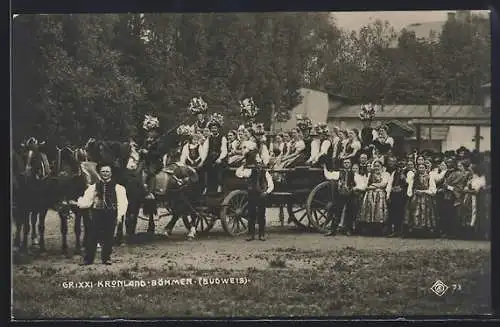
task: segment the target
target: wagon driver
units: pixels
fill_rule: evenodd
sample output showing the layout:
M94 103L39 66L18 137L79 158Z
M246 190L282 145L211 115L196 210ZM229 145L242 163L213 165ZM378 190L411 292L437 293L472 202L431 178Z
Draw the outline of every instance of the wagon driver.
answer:
M146 199L153 199L154 197L150 188L151 183L150 182L155 175L160 172L163 167L163 156L167 151L158 127L160 127L158 118L151 115L146 115L143 124L143 128L146 132L146 138L144 146L139 152L145 163L145 168L142 176L142 180L144 187L147 192Z

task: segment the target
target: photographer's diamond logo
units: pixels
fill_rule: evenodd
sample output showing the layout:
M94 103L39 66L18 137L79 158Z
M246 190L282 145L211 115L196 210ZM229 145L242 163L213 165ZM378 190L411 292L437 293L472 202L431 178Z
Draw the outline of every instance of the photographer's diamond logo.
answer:
M443 296L447 291L449 288L448 286L441 281L439 280L437 280L432 286L431 288L430 288L432 292L439 296Z

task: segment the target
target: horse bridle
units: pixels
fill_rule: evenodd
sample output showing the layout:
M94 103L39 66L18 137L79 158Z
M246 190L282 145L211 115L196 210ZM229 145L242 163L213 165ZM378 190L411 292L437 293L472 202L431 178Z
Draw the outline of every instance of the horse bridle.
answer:
M79 162L78 153L78 149L73 150L69 145L67 145L61 148L58 146L56 146L57 154L57 173L58 175L61 171L62 165L62 151L65 150L69 151L72 155L74 160L78 163ZM81 173L81 169L79 167L79 173ZM85 151L86 160L87 159L87 155Z

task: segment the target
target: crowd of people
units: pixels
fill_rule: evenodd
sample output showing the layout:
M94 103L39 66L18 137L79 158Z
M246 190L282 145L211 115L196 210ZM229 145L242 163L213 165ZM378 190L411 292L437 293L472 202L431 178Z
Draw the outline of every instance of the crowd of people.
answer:
M197 118L194 124L178 126L177 133L181 138L177 158L167 158L159 129L159 120L148 114L142 126L147 132L146 145L139 149L132 144L132 152L126 164L127 169L134 171L142 157L145 163L142 179L146 197L154 197L150 181L169 161L181 166L189 166L198 171L202 192L223 192L223 173L227 167L234 167L236 177L247 180L248 201L249 241L255 240L256 225L259 225L258 238L265 241L266 196L273 192L275 183L270 173L299 166L314 167L322 171L326 180L332 181L333 205L329 212L330 230L326 235L364 233L391 236L406 236L413 232L422 232L429 236L458 238L471 237L489 238L491 197L489 192L491 183L489 153L472 152L464 147L443 153L416 150L409 154L395 155L395 139L390 136L386 126L371 127L375 112L372 106L363 106L359 117L364 123L362 130L334 128L330 130L325 123L314 124L309 118L298 115L296 128L273 135L265 132L264 125L253 121L258 110L251 98L240 102L242 113L248 122L236 129L223 134L223 117L219 114L206 115L207 104L200 98L193 98L189 109ZM116 222L128 209L127 190L112 180L112 165L104 162L96 167L100 176L97 183L89 186L83 195L69 203L80 208L92 208L100 218L100 223L90 230L91 247L87 249L84 264L93 264L98 239L103 242L102 262L110 264L112 237Z
M309 118L298 115L297 127L287 131L282 131L271 137L265 132L263 124L248 123L228 132L224 137L221 133L221 124L205 117L203 113L199 113L197 121L186 134L189 140L183 147L180 163L199 168L205 167L208 159L213 170L200 170L207 178L214 177L220 191L222 166L241 167L248 165L248 155L257 152L256 162L267 171L304 166L323 168L326 179L335 181L337 187L331 230L327 235L361 233L382 233L389 236L403 236L413 232L423 232L427 235L458 238L471 236L488 237L490 199L489 154L469 150L464 147L443 153L426 150L397 155L394 150L396 141L389 134L386 126L371 127L375 114L373 106L362 106L360 118L364 123L362 130L333 128L331 131L325 123L314 124Z

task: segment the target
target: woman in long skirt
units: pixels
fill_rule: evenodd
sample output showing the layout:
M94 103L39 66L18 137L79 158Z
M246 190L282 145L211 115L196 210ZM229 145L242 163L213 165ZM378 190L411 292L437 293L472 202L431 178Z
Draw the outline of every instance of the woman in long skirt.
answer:
M480 204L483 196L482 192L486 186L486 180L484 175L478 165L472 165L472 174L468 181L464 191L464 197L462 205L460 209L460 219L462 228L465 233L469 234L474 231L477 235L477 227L484 221L480 221L484 218L483 208Z
M368 179L368 174L364 174L360 173L359 164L355 162L351 169L354 174L354 179L355 185L353 188L353 202L352 207L354 211L352 215L357 218L359 215L360 208L362 204L367 185ZM355 225L354 228L355 232L357 228L356 224L356 218L354 222Z
M409 181L408 191L409 201L405 217L405 222L408 232L412 232L414 230L424 230L433 233L436 231L437 224L436 217L436 208L434 198L436 191L436 186L434 180L429 173L425 163L422 163L417 166L417 173Z
M358 221L360 222L360 225L371 226L370 230L374 229L378 229L382 230L386 223L388 218L388 211L386 187L390 177L389 173L383 171L383 167L380 161L374 161L372 164L372 170L368 177L367 187L359 213Z

